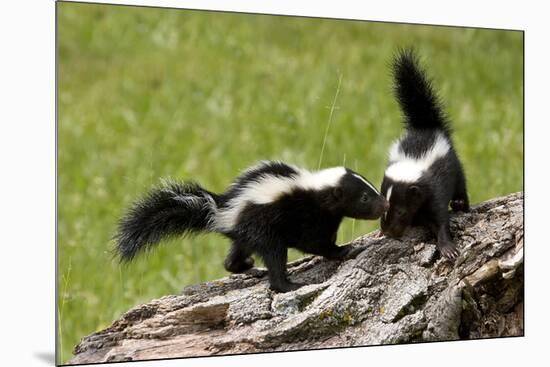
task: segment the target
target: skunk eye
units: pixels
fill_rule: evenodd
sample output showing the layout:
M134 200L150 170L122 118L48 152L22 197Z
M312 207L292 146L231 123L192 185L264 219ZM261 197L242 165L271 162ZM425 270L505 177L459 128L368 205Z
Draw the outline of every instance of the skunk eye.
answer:
M406 214L406 210L401 208L399 209L397 209L396 214L397 216L402 217Z
M369 200L369 195L366 193L364 193L361 197L360 201L364 203L368 202Z

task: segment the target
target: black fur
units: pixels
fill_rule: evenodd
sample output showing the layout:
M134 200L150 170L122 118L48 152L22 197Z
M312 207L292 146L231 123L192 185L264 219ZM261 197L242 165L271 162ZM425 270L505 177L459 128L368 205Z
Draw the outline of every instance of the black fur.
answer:
M446 114L444 113L438 96L434 89L430 80L419 66L418 58L412 49L406 49L398 52L393 62L392 69L395 83L394 86L394 92L403 114L403 118L406 128L421 129L428 129L426 130L438 129L446 133L450 133Z
M414 182L406 182L389 178L387 169L381 187L381 193L386 197L391 186L390 207L381 220L382 231L389 236L399 238L408 225L420 225L428 227L437 237L437 246L441 253L448 258L456 257L458 252L452 240L449 225L449 202L453 211L469 211L469 203L464 172L451 140L449 124L438 97L424 71L419 67L417 58L412 50L400 51L393 62L394 85L396 96L403 113L406 131L399 143L399 149L408 157L420 158L433 147L438 136L443 137L450 147L445 155L435 160L431 166L422 173L419 179ZM389 162L389 167L396 162Z
M143 198L135 203L120 221L115 239L117 243L117 251L122 261L131 261L138 252L148 250L162 239L203 231L207 228L215 210L215 202L217 195L209 192L193 182L181 183L172 181L153 189Z
M224 263L226 270L237 273L250 269L254 263L251 255L256 254L260 256L268 269L270 287L277 291L285 292L298 288L301 284L291 283L286 277L287 248L295 248L304 252L323 256L330 259L341 259L350 253L350 246L337 246L335 242L338 228L344 216L362 219L377 219L387 208L387 202L382 196L355 177L353 171L347 170L335 187L328 187L317 190L297 188L266 204L248 202L235 220L235 224L227 228L217 222L221 213L229 209L233 199L241 197L246 190L246 185L261 181L261 177L276 176L294 179L299 175L298 169L280 162L264 162L238 176L226 192L219 195L208 192L196 184L172 183L167 187L154 189L147 196L132 207L121 221L116 235L118 253L122 259L130 260L141 250L149 249L165 237L205 231L219 232L232 240L231 249Z

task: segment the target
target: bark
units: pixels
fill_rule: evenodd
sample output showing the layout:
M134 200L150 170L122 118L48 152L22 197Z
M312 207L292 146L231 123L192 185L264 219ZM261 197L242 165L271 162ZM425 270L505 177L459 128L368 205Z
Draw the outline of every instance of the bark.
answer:
M352 241L353 245L361 249L355 258L340 262L309 256L289 264L290 280L309 283L295 292L276 294L268 289L265 269L253 269L249 272L185 288L182 294L167 296L136 307L125 313L108 328L83 338L75 348L71 364L276 351L450 340L523 335L523 192L484 202L472 208L471 212L452 215L451 230L461 253L455 261L443 260L436 251L435 240L425 229L411 228L401 240L387 239L377 231Z

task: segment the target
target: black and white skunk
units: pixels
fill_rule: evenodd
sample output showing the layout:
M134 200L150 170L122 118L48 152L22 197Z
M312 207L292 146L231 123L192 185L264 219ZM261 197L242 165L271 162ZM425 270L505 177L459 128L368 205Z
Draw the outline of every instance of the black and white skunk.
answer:
M225 269L233 273L243 272L251 268L254 262L251 256L254 253L260 256L266 265L271 289L282 292L294 290L302 285L288 281L286 273L287 249L292 248L331 259L343 259L350 251L350 246L339 246L335 244L338 227L344 217L363 219L378 219L389 205L372 184L362 176L344 167L338 167L312 172L277 161L266 161L250 168L240 175L223 194L214 194L191 182L167 182L161 187L155 188L141 200L134 204L119 223L118 232L115 236L118 254L123 261L130 261L141 251L150 249L163 238L201 232L218 232L232 240L231 249L224 263Z
M453 147L448 119L443 111L438 97L425 73L420 67L416 56L412 50L400 51L393 63L393 72L396 96L403 114L406 131L404 135L394 143L389 152L389 161L380 190L390 204L390 208L381 219L381 232L398 239L408 225L426 225L437 237L437 246L442 255L452 259L457 256L458 252L452 240L449 225L449 202L453 211L469 211L469 203L465 178L462 166Z

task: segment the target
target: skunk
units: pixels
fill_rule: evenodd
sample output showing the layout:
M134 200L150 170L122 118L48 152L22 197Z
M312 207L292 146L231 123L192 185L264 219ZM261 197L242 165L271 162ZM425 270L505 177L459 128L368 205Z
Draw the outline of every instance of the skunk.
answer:
M150 249L162 239L181 235L204 232L218 232L232 240L231 249L223 264L228 272L239 273L250 269L254 263L251 254L258 254L266 264L271 289L281 292L294 290L303 285L290 282L286 274L287 248L292 248L331 259L341 259L350 254L350 245L340 247L335 244L338 227L344 217L363 219L378 219L389 205L371 183L359 174L343 167L338 167L312 172L277 161L264 161L242 173L223 194L216 194L206 190L196 183L168 181L162 186L154 188L142 199L136 202L121 219L115 236L117 253L122 261L130 261L140 252Z
M394 91L403 114L406 133L393 144L389 152L389 162L385 171L381 188L381 192L390 204L389 209L381 219L382 232L393 238L399 238L407 226L412 225L427 226L437 237L437 247L442 255L451 259L457 256L458 252L452 240L449 225L449 202L453 211L469 211L469 203L464 172L458 157L453 147L448 119L442 110L442 106L432 84L419 64L416 54L411 50L399 51L393 62Z

